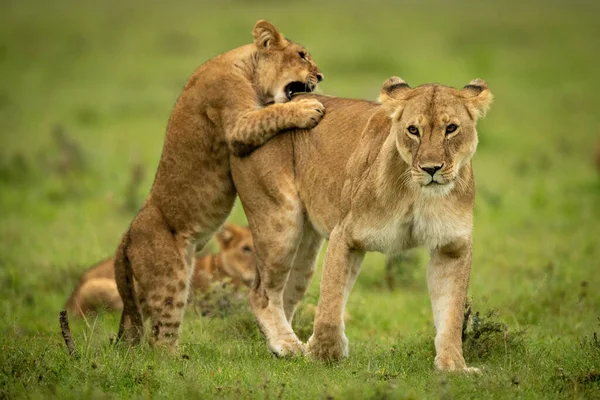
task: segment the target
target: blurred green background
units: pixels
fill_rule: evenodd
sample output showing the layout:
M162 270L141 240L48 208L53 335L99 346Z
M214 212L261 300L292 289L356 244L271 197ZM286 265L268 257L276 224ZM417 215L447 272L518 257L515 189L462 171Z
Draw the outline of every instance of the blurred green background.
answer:
M433 397L593 397L600 391L600 345L594 333L600 331L600 171L594 166L594 152L600 138L600 78L600 3L596 1L354 1L342 2L140 1L0 1L0 364L0 398L28 396L225 397ZM250 42L253 23L262 18L272 21L285 35L307 47L327 78L319 87L324 94L375 99L385 78L397 74L413 86L434 82L460 87L474 78L485 78L496 99L487 118L479 124L480 145L474 161L477 187L473 267L470 291L473 313L479 312L465 343L466 362L485 370L481 378L437 375L433 370L432 318L424 277L427 254L419 252L392 269L398 283L394 291L386 290L383 255L369 255L349 302L347 332L351 345L351 359L333 367L301 360L275 360L269 355L245 305L229 318L208 320L188 312L181 345L189 360L156 354L144 348L132 353L107 347L109 334L116 332L118 317L107 315L89 322L73 321L74 338L85 350L78 360L69 360L62 347L56 315L84 269L111 254L149 189L160 156L166 123L179 93L193 69L219 53ZM301 314L295 326L304 338L310 333L311 318ZM318 277L312 286L306 304L317 304ZM239 205L232 214L233 222L245 222Z

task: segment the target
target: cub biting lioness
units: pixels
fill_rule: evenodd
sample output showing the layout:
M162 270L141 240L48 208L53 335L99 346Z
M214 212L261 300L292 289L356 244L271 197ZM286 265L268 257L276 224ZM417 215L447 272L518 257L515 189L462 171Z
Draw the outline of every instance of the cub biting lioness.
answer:
M249 228L227 224L215 235L221 252L217 254L211 254L204 256L196 256L194 272L191 283L191 288L195 291L207 292L213 282L229 279L235 288L243 286L250 286L254 278L256 269L252 237ZM114 258L109 258L93 266L85 272L66 303L65 308L71 316L81 316L98 312L102 310L111 311L123 310L123 305L117 289L114 270ZM194 293L190 292L190 297Z
M257 257L257 276L250 297L251 307L272 351L280 355L308 352L311 357L323 360L337 360L347 356L348 348L343 317L349 294L359 272L366 250L393 254L415 246L426 246L432 251L427 276L436 330L435 345L436 351L435 364L438 369L474 371L466 366L462 351L461 335L464 307L471 265L471 240L475 189L471 161L477 146L476 122L488 109L492 96L484 80L474 80L461 90L439 85L424 85L413 89L399 78L394 77L384 82L379 103L366 101L309 95L299 96L299 102L311 97L319 100L327 107L327 114L317 127L308 132L300 130L276 137L248 157L231 159L232 174L252 231ZM303 296L314 272L315 261L324 237L329 239L313 333L305 348L292 330L291 322L298 303Z
M150 319L151 328L150 343L172 348L177 344L193 271L196 248L202 248L224 221L232 209L237 194L230 173L229 154L246 155L283 130L294 128L313 128L324 115L324 107L317 99L309 98L295 102L288 102L296 92L311 92L324 77L305 48L287 39L269 22L259 20L253 29L254 43L224 53L208 61L197 69L187 82L174 108L168 124L162 155L150 194L122 239L115 256L115 272L118 289L124 305L118 336L133 344L140 342L145 319Z

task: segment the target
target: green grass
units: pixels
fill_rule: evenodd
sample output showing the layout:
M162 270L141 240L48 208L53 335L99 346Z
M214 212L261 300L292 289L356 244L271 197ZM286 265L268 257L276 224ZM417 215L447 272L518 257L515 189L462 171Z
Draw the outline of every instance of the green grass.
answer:
M0 378L0 398L98 398L109 397L208 398L600 398L600 345L594 333L600 331L600 179L591 162L600 124L600 44L599 4L589 1L439 2L321 2L211 3L108 0L101 2L11 0L0 3ZM273 21L285 34L308 47L327 77L320 88L327 94L375 99L384 79L397 74L413 85L434 81L461 87L475 77L485 78L497 98L487 118L480 123L480 146L474 162L477 182L473 270L470 289L473 311L480 314L471 320L465 343L466 362L483 370L482 376L439 374L433 370L433 325L424 275L427 255L420 251L406 271L398 271L398 290L386 290L383 255L369 255L348 304L350 358L333 366L301 359L277 360L268 351L245 304L240 304L224 317L202 318L190 310L184 322L181 351L171 356L142 347L134 350L110 347L108 338L117 331L118 315L104 315L89 321L71 321L79 356L69 359L60 334L57 315L83 269L112 253L134 213L125 199L142 201L152 182L169 113L190 72L210 57L250 41L252 25L262 17ZM304 340L313 326L307 306L294 325ZM140 163L146 172L137 191L130 191L130 169ZM304 303L317 304L318 277ZM63 128L69 142L60 144L52 133ZM245 221L239 205L231 215L234 222Z

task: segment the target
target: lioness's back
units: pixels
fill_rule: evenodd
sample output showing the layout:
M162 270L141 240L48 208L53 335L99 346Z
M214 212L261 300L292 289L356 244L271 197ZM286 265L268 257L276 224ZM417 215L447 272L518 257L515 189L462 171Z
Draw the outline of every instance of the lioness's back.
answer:
M312 213L313 209L323 207L338 209L339 201L344 180L339 178L344 172L348 160L361 140L361 136L370 118L380 107L379 103L363 100L347 99L327 96L311 95L297 96L305 99L308 96L316 98L324 104L326 112L324 117L318 126L309 131L293 131L293 158L296 182L302 200L310 214L318 215L321 213ZM328 214L330 218L326 221L315 221L319 230L326 232L338 217Z

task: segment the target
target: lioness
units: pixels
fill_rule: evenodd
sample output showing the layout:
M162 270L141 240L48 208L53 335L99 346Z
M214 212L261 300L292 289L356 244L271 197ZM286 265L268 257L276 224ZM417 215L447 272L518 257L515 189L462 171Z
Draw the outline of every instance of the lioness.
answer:
M143 329L143 320L149 317L152 328L151 343L172 348L177 344L192 275L195 248L202 248L231 212L236 194L230 173L229 154L244 155L263 144L279 131L291 128L313 128L324 115L324 107L317 99L307 98L293 103L287 101L297 92L312 91L324 77L305 48L288 40L269 22L259 20L254 29L254 42L215 57L199 67L186 84L171 114L159 167L149 196L122 239L116 254L115 267L117 286L124 305L118 337L123 337L132 344L139 342Z
M271 350L280 355L303 353L303 345L292 330L291 323L298 302L302 298L314 272L316 257L324 237L330 240L325 262L313 333L305 349L311 357L322 360L338 360L348 355L348 343L344 331L344 308L366 251L376 251L393 254L415 246L426 246L432 251L427 276L437 334L435 365L441 370L474 370L467 367L462 354L461 327L471 264L471 241L474 186L471 160L477 145L476 121L485 114L493 96L483 80L474 80L461 90L439 85L424 85L413 89L395 76L384 83L379 103L314 95L300 96L299 101L311 98L319 99L327 108L327 115L313 131L296 131L275 138L246 158L232 157L232 174L252 231L257 255L257 277L250 295L251 306Z
M214 281L229 279L235 287L250 286L254 278L256 269L252 237L249 228L226 224L216 235L220 253L203 256L196 256L194 273L191 282L191 287L196 291L206 292ZM85 272L77 286L66 303L65 308L71 315L78 316L95 313L101 310L114 311L123 309L123 303L119 295L115 279L114 264L114 258L109 258L95 265ZM193 293L189 293L191 298Z

